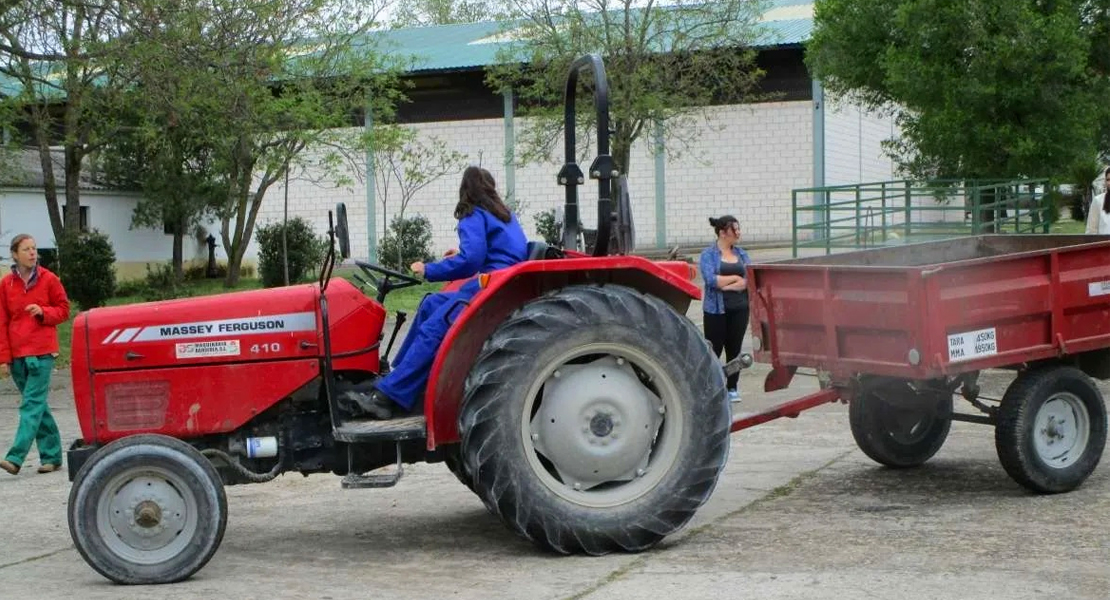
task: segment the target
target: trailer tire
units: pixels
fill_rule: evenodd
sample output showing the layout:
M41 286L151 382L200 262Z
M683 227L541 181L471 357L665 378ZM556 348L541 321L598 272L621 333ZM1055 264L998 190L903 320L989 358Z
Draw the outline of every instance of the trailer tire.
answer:
M882 465L893 468L911 468L922 465L940 450L950 430L953 407L952 394L944 392L919 393L910 388L908 381L890 380L879 384L865 383L849 404L849 419L852 434L858 446L868 457Z
M1102 394L1088 375L1073 367L1055 366L1022 373L1008 388L1001 403L995 435L996 449L1002 466L1015 481L1034 491L1045 493L1058 493L1072 490L1082 484L1098 465L1105 446L1107 431L1107 414Z
M563 554L580 553L599 555L617 551L643 551L682 527L709 498L728 457L730 414L722 369L696 327L659 299L622 286L571 286L528 302L500 325L484 346L466 382L464 400L459 419L463 456L479 497L507 526L543 549Z
M79 553L93 569L111 581L121 584L156 584L177 582L189 578L204 566L216 552L223 538L227 519L226 495L218 473L210 461L187 443L163 435L137 435L115 441L96 452L82 467L74 479L68 502L68 522L71 536Z

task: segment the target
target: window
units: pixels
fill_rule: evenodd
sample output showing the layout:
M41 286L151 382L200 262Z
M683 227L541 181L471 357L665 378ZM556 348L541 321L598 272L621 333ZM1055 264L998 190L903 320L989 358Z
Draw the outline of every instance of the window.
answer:
M89 206L79 206L79 231L89 231ZM63 221L66 208L63 207Z

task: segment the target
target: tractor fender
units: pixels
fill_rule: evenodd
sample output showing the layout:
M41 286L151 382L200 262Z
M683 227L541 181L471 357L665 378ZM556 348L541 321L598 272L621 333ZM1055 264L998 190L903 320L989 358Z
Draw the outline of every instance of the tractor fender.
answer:
M432 451L439 445L456 443L460 440L457 420L467 377L486 341L498 326L525 303L551 291L574 285L621 285L660 298L684 316L692 300L701 300L701 289L694 283L696 268L689 263L678 261L658 262L635 256L607 256L525 261L509 268L478 276L483 287L461 311L446 335L433 363L425 393L425 413L427 421L427 448Z

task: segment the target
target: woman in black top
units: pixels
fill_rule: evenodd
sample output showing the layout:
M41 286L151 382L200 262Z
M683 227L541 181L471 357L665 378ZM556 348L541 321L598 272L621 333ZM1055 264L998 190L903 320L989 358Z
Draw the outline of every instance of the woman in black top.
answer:
M749 308L746 278L746 267L751 261L747 253L737 245L740 237L738 220L729 214L718 218L708 219L717 236L716 242L702 251L699 261L699 266L705 287L703 297L703 320L705 336L718 356L724 349L726 358L730 361L739 356L749 317ZM739 402L738 373L729 376L727 383L729 400Z

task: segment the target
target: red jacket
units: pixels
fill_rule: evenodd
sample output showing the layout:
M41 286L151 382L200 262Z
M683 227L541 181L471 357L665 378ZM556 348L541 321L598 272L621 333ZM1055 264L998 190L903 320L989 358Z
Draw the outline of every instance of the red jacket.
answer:
M12 272L0 279L0 363L9 364L15 358L56 354L59 350L56 326L68 321L70 308L66 293L58 277L47 269L38 265L28 287L17 273ZM33 317L25 308L31 304L37 304L44 310L41 317Z

